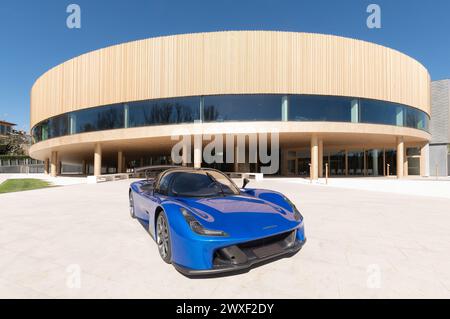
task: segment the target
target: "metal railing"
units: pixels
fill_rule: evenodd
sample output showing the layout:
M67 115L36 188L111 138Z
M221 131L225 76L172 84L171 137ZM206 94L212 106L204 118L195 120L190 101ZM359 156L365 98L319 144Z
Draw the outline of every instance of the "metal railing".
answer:
M44 164L31 164L27 165L16 165L4 166L0 166L0 174L37 174L44 173Z

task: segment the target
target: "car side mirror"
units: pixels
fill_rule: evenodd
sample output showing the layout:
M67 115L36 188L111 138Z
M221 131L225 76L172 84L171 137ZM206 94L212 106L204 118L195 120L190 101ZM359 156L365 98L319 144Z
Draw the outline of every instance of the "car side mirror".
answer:
M243 184L242 188L244 189L246 186L250 181L249 179L245 178L243 180Z

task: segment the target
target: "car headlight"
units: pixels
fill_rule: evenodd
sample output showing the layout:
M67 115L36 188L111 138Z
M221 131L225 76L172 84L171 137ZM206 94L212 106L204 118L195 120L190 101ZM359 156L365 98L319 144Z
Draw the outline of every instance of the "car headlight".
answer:
M298 221L302 221L303 219L303 217L299 211L296 207L294 203L290 201L286 196L285 198L286 202L290 205L293 211L295 220Z
M205 228L197 219L184 208L181 208L180 210L191 229L196 233L200 235L207 236L214 236L225 237L229 235L224 232L225 231L217 230L213 230Z

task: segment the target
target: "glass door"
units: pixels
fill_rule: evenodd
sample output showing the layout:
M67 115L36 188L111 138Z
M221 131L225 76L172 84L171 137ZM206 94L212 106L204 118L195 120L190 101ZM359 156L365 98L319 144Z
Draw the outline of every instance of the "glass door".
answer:
M311 162L309 158L298 158L297 161L297 175L300 176L305 177L309 177L310 175L310 164Z
M364 176L364 161L365 151L355 150L353 151L349 151L348 154L348 175L355 176Z
M330 152L329 155L329 175L332 176L342 176L346 175L346 169L345 171L346 163L345 165L346 159L346 154L345 150L341 150L341 151ZM326 156L324 159L324 163L326 163L325 158L326 160Z
M397 174L396 155L396 150L385 150L385 175L388 176L392 176Z
M407 148L406 154L407 152L408 171L408 175L420 175L420 155L421 153L420 148Z

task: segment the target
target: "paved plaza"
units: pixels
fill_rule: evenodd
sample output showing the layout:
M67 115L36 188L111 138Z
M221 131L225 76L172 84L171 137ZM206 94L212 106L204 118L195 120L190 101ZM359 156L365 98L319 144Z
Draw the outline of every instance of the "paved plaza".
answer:
M281 191L294 201L304 216L308 242L298 254L253 269L248 273L225 277L202 279L188 279L161 260L156 246L140 223L129 217L127 192L130 180L91 185L87 184L70 185L25 192L0 195L0 298L348 298L450 298L450 198L369 190L310 184L289 179L267 179L260 182L252 181L248 187L270 188ZM449 185L443 182L442 187Z

